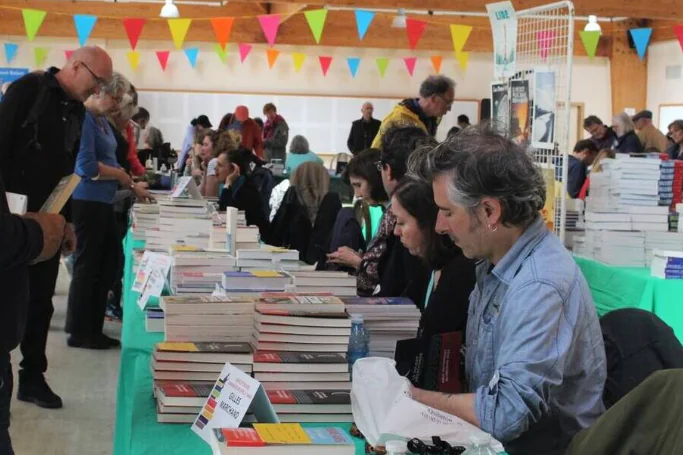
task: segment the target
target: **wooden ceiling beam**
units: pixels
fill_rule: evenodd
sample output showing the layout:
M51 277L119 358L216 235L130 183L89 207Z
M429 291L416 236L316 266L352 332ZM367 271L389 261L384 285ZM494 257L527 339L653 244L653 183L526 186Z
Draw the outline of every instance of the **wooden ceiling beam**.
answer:
M307 8L307 4L291 3L271 3L270 5L269 14L281 14L281 24L291 19L295 14L300 12Z

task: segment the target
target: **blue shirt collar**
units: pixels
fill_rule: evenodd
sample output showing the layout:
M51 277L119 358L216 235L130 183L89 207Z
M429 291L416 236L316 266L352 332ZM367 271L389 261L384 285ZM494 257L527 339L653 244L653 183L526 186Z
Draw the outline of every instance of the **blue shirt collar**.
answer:
M492 272L497 278L507 284L511 282L517 273L522 264L535 248L547 235L551 235L542 217L538 216L536 220L531 223L511 248L495 266Z

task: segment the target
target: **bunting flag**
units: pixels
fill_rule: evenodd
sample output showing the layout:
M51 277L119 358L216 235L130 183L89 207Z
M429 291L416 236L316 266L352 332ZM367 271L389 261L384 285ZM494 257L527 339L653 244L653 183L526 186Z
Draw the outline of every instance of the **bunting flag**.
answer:
M195 68L197 61L199 50L199 48L195 47L191 48L185 48L184 52L192 68Z
M472 26L462 25L450 25L451 35L455 52L459 53L463 50L466 43L472 30Z
M360 40L363 40L367 32L369 27L374 19L375 15L374 11L356 9L354 12L357 26L358 35Z
M376 59L376 65L379 72L381 78L383 78L384 77L389 63L389 59L385 57L380 57Z
M156 55L158 59L160 65L162 69L162 72L166 70L170 53L170 51L156 51Z
M641 60L643 60L652 34L652 28L638 28L629 30L631 36L633 40L638 55Z
M683 51L683 24L679 24L681 25L674 25L673 30L674 28L674 32L678 39L682 49Z
M579 31L580 36L582 43L589 58L593 58L595 56L601 33L600 31Z
M49 52L49 48L39 47L35 47L34 52L35 64L37 68L41 67L45 61Z
M272 69L276 61L280 54L280 51L276 50L277 49L268 48L266 51L269 68Z
M443 57L439 55L435 55L430 57L433 66L436 73L440 73L443 59Z
M238 49L239 47L239 51L240 59L241 63L244 63L245 60L251 51L252 50L252 46L248 44L239 44Z
M227 63L227 49L223 47L220 43L215 43L214 47L215 51L217 54L222 63L225 64Z
M258 18L260 25L268 43L272 47L275 42L281 20L281 16L278 14L272 14L270 15L262 15L258 16Z
M29 9L22 9L22 14L23 16L26 34L29 41L33 41L37 34L43 22L47 12L41 10Z
M127 58L131 68L134 71L136 71L139 65L140 61L140 51L130 50L127 53Z
M539 50L541 58L545 60L547 57L551 48L552 48L556 34L555 30L539 30L536 35L537 43Z
M67 62L70 59L74 52L74 50L65 50L64 52Z
M185 19L178 18L174 19L168 19L168 23L175 47L179 50L182 49L183 44L192 21L192 19Z
M415 57L404 57L403 59L407 70L411 77L413 76L416 64L417 58Z
M234 22L234 17L220 17L218 18L212 18L211 21L212 26L218 42L222 50L225 50L231 34Z
M4 43L4 47L5 51L6 59L7 64L10 64L16 57L18 50L18 44L12 43Z
M324 76L326 76L330 67L332 61L332 57L328 56L319 56L319 61L323 75Z
M89 38L92 31L97 21L97 17L92 15L82 15L78 14L73 16L74 23L76 30L80 46L84 46Z
M146 21L144 18L125 18L122 22L129 40L132 50L135 50L140 36Z
M347 60L347 64L350 72L352 76L352 78L355 78L359 67L360 62L360 58L356 57L348 57Z
M425 21L410 18L406 18L406 32L408 37L409 45L411 49L415 49L420 39L421 39L427 24Z
M292 55L294 66L295 72L297 72L298 73L301 69L306 58L306 54L302 53L293 53Z
M455 52L455 56L461 69L464 71L467 69L469 56L469 52L466 52L462 51L460 52Z
M326 21L327 13L328 10L323 8L324 9L310 10L304 13L312 33L317 44L321 43L320 42L321 38Z

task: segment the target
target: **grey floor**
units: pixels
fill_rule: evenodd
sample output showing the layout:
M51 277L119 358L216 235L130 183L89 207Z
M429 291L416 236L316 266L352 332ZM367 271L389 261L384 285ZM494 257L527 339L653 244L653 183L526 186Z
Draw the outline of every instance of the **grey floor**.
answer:
M112 446L119 361L119 350L98 351L70 348L66 346L66 336L63 331L66 311L66 293L68 289L68 280L60 276L57 293L54 299L55 311L48 339L47 354L49 365L47 376L48 382L54 391L62 397L64 408L57 410L48 410L13 399L11 407L11 425L10 430L16 455L108 455L112 453ZM111 336L120 337L120 324L107 322L104 331ZM16 393L16 373L21 356L18 349L12 353L15 376L15 397Z

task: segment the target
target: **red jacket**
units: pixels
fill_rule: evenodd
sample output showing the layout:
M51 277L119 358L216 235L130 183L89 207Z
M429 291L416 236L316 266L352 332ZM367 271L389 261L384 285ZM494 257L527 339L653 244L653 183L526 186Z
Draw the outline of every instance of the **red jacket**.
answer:
M145 174L146 170L144 166L140 162L137 152L137 145L135 139L134 129L132 124L129 122L126 130L127 136L127 140L129 144L129 148L127 158L130 165L131 173L135 176L141 176Z

